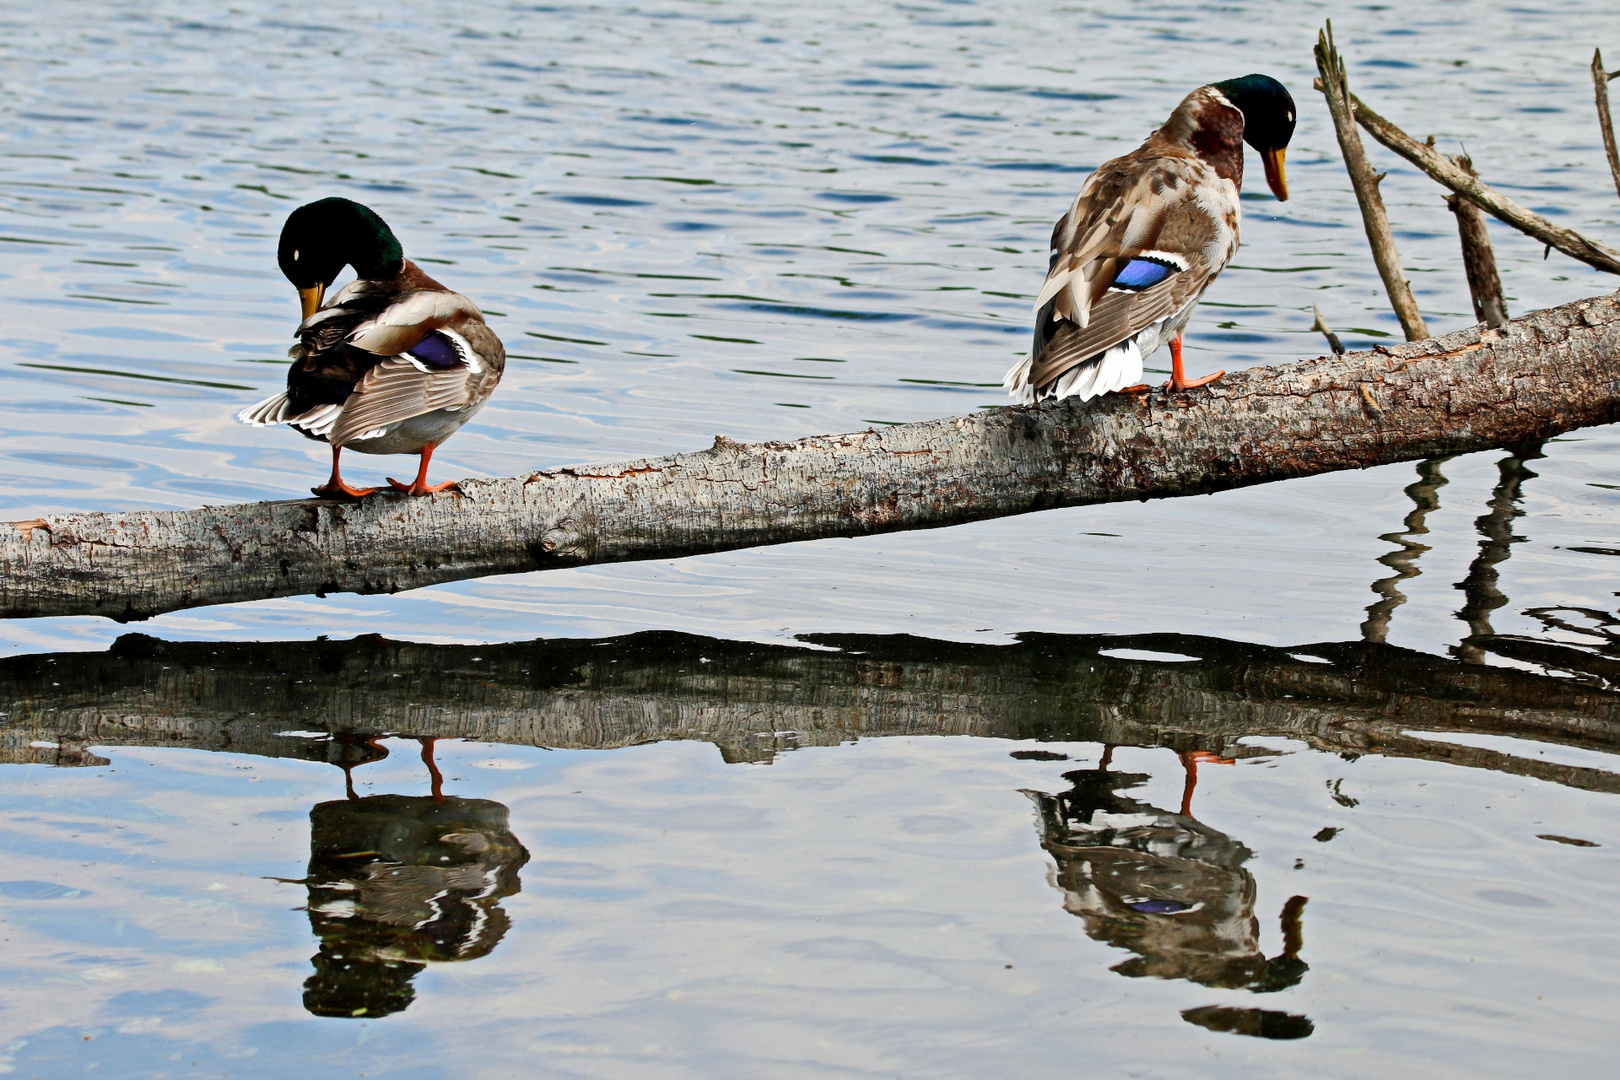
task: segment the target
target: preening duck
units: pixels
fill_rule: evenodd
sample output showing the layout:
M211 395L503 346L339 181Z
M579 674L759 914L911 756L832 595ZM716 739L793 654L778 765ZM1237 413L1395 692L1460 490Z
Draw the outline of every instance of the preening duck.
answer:
M240 412L237 419L253 425L289 424L307 437L332 445L332 472L326 484L311 490L318 496L359 498L376 489L351 487L340 478L339 457L345 447L368 454L420 454L419 470L412 484L388 478L393 488L417 496L446 489L453 483L427 484L426 475L433 451L483 407L504 373L505 350L473 302L446 288L405 257L394 233L373 210L350 200L334 196L293 210L282 230L278 255L281 270L299 291L303 311L286 390ZM323 303L325 293L345 266L353 266L358 278Z
M1087 179L1070 209L1053 227L1049 273L1035 304L1037 315L1031 356L1009 370L1003 385L1020 403L1077 396L1082 400L1113 391L1139 388L1144 359L1168 341L1172 358L1171 391L1206 385L1224 372L1189 381L1182 370L1181 336L1199 299L1238 248L1244 141L1260 152L1269 188L1279 200L1287 200L1283 158L1296 124L1296 107L1285 87L1267 75L1253 74L1194 89L1139 149L1103 164Z

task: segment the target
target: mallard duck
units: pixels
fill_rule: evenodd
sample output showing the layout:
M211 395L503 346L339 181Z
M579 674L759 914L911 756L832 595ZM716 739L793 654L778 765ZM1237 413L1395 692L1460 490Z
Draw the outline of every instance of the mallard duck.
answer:
M483 407L501 378L505 364L504 348L473 302L440 284L403 256L401 245L388 225L373 210L351 200L333 196L293 210L282 229L278 255L281 270L298 290L303 309L286 390L240 412L237 419L253 425L289 424L309 438L327 442L332 448L332 473L325 485L311 489L316 496L359 498L377 489L351 487L340 478L339 457L345 446L366 454L420 454L418 474L410 485L388 478L391 487L415 496L453 487L453 482L429 485L426 478L433 451ZM358 277L322 304L327 290L345 265L353 267Z
M1175 392L1211 383L1224 372L1189 381L1182 370L1181 336L1199 299L1238 248L1244 141L1261 153L1268 185L1279 201L1287 198L1283 158L1296 124L1296 106L1284 86L1266 75L1253 74L1194 89L1139 149L1103 164L1087 179L1070 209L1053 227L1049 273L1034 305L1037 315L1031 356L1009 370L1003 384L1019 403L1074 396L1084 399L1122 389L1139 389L1144 359L1168 341L1174 370L1167 387Z

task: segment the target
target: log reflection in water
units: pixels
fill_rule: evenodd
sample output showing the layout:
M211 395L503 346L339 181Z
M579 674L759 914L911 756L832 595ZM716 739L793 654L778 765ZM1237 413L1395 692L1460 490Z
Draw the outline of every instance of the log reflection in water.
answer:
M543 641L477 646L423 645L376 638L282 644L171 643L129 634L107 653L16 657L0 661L0 749L6 760L101 764L85 747L174 746L327 761L350 769L380 756L382 736L449 737L519 745L605 749L672 738L710 740L729 761L767 761L780 749L886 735L963 735L1164 747L1188 761L1259 754L1244 736L1286 736L1327 751L1416 757L1525 775L1595 791L1620 791L1620 774L1425 738L1421 734L1468 731L1620 753L1620 695L1591 683L1475 664L1366 641L1278 648L1172 634L1119 636L1029 635L1009 645L975 645L898 636L814 636L801 646L751 644L664 632L595 641ZM320 804L311 814L310 920L321 945L305 994L308 1007L325 1015L379 1015L408 1005L411 978L426 960L487 953L507 925L495 901L515 890L526 852L510 833L500 804L384 796ZM1118 793L1138 776L1072 772L1070 792L1033 795L1067 906L1084 920L1088 935L1136 953L1117 970L1261 993L1291 985L1304 974L1298 897L1282 909L1285 950L1269 959L1260 951L1246 845L1194 819L1189 796L1178 813ZM1285 1011L1212 1005L1184 1012L1186 1020L1213 1030L1271 1038L1305 1038L1313 1022ZM1536 646L1566 668L1600 659L1590 652L1541 642ZM422 917L428 890L452 897L452 918ZM1109 655L1123 649L1196 657L1179 663ZM480 894L434 878L446 864Z
M702 739L716 744L728 761L766 761L779 749L885 735L968 735L1158 746L1233 755L1243 735L1287 736L1327 751L1412 756L1533 776L1591 790L1620 791L1620 775L1421 738L1413 732L1464 732L1510 736L1610 751L1620 748L1620 694L1582 682L1452 660L1383 644L1356 642L1277 648L1174 634L1114 636L1027 635L1010 645L976 645L899 636L808 636L805 647L748 643L659 632L595 641L563 640L472 646L414 644L375 637L284 644L174 643L128 634L108 652L12 657L0 663L0 760L85 763L85 746L177 746L333 761L344 751L329 735L447 737L534 746L604 748L671 739ZM1536 641L1543 664L1578 671L1601 658L1579 649ZM1120 648L1196 656L1195 662L1170 663L1105 655ZM1492 638L1482 648L1510 650Z

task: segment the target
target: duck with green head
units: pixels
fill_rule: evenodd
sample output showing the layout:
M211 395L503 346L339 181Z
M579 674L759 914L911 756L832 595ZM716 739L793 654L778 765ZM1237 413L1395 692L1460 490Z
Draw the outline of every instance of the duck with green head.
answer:
M289 424L306 437L331 444L333 469L327 483L311 490L321 497L360 498L376 489L351 487L340 478L339 457L345 447L369 454L419 454L419 473L410 485L388 478L392 488L415 496L451 488L453 483L427 484L427 470L434 450L486 404L506 366L504 348L474 303L440 284L405 257L395 234L375 212L354 201L334 196L295 209L283 227L279 247L279 267L299 292L303 310L285 390L237 414L240 420L253 425ZM345 266L352 266L358 278L329 298L325 294Z
M1267 75L1253 74L1196 88L1139 149L1103 164L1090 176L1052 233L1049 272L1035 303L1037 315L1032 354L1009 371L1003 384L1020 403L1074 396L1084 400L1108 392L1140 389L1144 359L1168 342L1173 360L1169 390L1180 391L1214 382L1222 372L1191 381L1184 377L1181 336L1199 299L1231 259L1238 246L1245 141L1260 153L1268 186L1279 201L1287 198L1283 159L1296 124L1295 104L1284 86Z

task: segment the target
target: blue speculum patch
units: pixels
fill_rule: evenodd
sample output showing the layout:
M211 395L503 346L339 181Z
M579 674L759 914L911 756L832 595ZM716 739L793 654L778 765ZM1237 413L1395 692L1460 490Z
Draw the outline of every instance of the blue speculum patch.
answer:
M1121 268L1111 287L1127 290L1136 291L1145 289L1162 282L1178 269L1168 262L1148 257L1138 257L1132 259Z
M456 366L462 362L460 355L448 339L436 332L430 332L420 343L407 351L410 355L432 367L444 369Z

